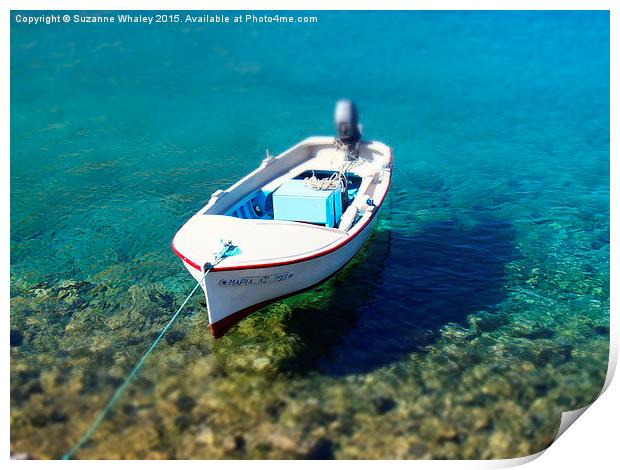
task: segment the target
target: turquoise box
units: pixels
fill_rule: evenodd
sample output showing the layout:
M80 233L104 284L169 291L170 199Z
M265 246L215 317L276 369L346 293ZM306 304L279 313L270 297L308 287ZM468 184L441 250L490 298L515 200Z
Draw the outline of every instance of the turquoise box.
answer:
M329 227L334 227L339 223L342 212L342 201L340 188L323 190L313 188L305 184L304 180L290 180L279 187L273 194L274 219L305 222L323 224Z

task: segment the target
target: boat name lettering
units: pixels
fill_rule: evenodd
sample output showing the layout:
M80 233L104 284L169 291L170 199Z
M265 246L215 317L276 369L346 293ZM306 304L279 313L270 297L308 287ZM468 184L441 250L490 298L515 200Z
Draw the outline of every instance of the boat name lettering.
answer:
M293 277L293 272L284 272L286 273L281 273L259 276L251 276L239 278L231 278L221 279L219 282L219 286L224 287L241 287L258 286L277 283L288 280Z

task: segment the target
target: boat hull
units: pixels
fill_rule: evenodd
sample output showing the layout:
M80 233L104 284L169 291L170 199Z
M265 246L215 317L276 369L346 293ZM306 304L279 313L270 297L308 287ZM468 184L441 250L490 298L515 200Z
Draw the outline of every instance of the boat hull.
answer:
M217 338L221 337L238 322L252 313L272 303L313 288L325 281L346 266L363 246L372 231L377 216L376 212L361 230L347 238L345 242L335 250L321 253L314 257L306 257L300 260L292 260L286 263L275 263L271 265L254 266L240 269L213 270L206 275L201 283L205 296L212 335ZM199 281L203 278L204 273L184 261L185 265L195 279Z

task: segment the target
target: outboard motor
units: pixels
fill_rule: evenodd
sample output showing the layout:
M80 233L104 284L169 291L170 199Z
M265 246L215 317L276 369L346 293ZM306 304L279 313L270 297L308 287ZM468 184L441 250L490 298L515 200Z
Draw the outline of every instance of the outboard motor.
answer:
M350 100L343 99L336 102L334 117L337 130L337 136L335 139L335 147L344 152L347 160L357 160L359 157L359 151L361 136L361 130L358 121L358 113L356 105ZM345 208L348 204L348 179L345 173L341 171L339 175L341 185L342 207Z
M358 113L356 105L351 100L341 100L336 103L335 114L335 122L338 134L336 139L350 148L360 141L361 137L361 133L358 123Z

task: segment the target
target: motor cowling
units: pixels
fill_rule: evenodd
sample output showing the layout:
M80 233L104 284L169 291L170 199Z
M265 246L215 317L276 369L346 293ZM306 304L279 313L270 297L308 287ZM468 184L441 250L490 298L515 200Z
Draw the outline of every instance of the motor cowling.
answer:
M360 128L358 122L358 111L356 105L350 100L343 99L338 101L335 108L335 121L337 132L337 138L344 143L348 145L353 145L360 141L361 137Z

